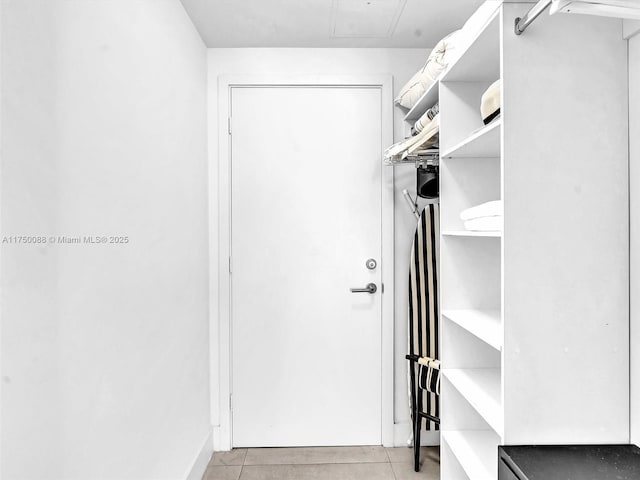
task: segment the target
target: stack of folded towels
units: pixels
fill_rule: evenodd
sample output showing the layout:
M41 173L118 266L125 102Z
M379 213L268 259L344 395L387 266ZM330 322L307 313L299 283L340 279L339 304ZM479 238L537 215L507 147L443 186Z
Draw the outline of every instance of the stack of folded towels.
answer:
M480 231L485 232L494 231L503 231L503 202L500 200L483 203L462 211L459 217L463 220L465 229L471 231Z

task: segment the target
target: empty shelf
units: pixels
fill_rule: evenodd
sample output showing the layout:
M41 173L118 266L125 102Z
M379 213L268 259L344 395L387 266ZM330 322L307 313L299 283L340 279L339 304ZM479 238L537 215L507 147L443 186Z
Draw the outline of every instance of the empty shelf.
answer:
M442 153L442 158L496 158L500 157L500 143L502 119L496 119L491 123L474 132L456 145Z
M404 118L404 121L411 123L416 121L430 108L434 106L438 102L439 92L439 80L436 80L424 93L415 105L409 111Z
M443 310L442 315L462 328L499 351L502 347L501 314L499 310L476 310L467 309L463 310Z
M484 368L482 369L443 369L443 374L458 391L496 433L501 436L503 425L501 403L501 389L500 368Z
M450 230L446 230L442 232L443 237L444 236L473 237L493 237L498 238L502 237L502 232L498 231L470 231L464 230L456 231Z
M471 480L484 480L496 477L497 471L498 454L497 452L498 438L493 431L446 431L442 432L442 438L448 445L465 472Z

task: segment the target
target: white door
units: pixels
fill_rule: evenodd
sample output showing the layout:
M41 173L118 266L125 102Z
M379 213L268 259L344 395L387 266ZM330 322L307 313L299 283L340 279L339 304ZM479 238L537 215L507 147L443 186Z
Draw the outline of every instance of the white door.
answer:
M381 444L381 248L381 152L382 146L381 89L362 87L273 86L269 87L233 87L231 97L232 130L231 139L232 206L231 211L232 425L233 447L356 445ZM374 294L349 292L352 287L362 288L371 283L379 289ZM379 264L370 271L365 264L371 257Z

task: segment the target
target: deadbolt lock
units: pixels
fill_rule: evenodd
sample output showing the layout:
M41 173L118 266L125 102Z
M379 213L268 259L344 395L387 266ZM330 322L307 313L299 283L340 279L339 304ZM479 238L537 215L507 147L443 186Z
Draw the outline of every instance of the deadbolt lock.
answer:
M371 258L366 261L366 265L367 269L372 270L373 270L377 267L377 263L375 259Z

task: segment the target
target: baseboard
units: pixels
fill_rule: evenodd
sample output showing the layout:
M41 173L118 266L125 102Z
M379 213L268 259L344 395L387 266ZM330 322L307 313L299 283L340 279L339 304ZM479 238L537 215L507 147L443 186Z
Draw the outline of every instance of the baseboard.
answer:
M223 442L221 436L221 428L218 424L217 426L213 426L213 450L217 452L218 451L228 451L231 449L229 448L225 449L223 445Z
M409 446L408 441L411 437L412 427L411 423L398 423L394 424L394 447L404 447ZM421 434L421 446L438 446L440 443L440 435L439 431L423 431Z
M202 480L203 477L210 460L213 453L213 439L212 434L214 433L210 430L207 435L198 454L197 455L188 473L185 478L185 480Z
M411 438L412 424L408 423L396 423L393 427L393 446L398 447L408 446L407 441ZM423 431L421 435L421 446L438 446L440 443L440 435L438 431ZM220 437L220 426L214 426L211 435L213 440L212 449L215 451L223 451ZM188 480L192 480L190 476Z

